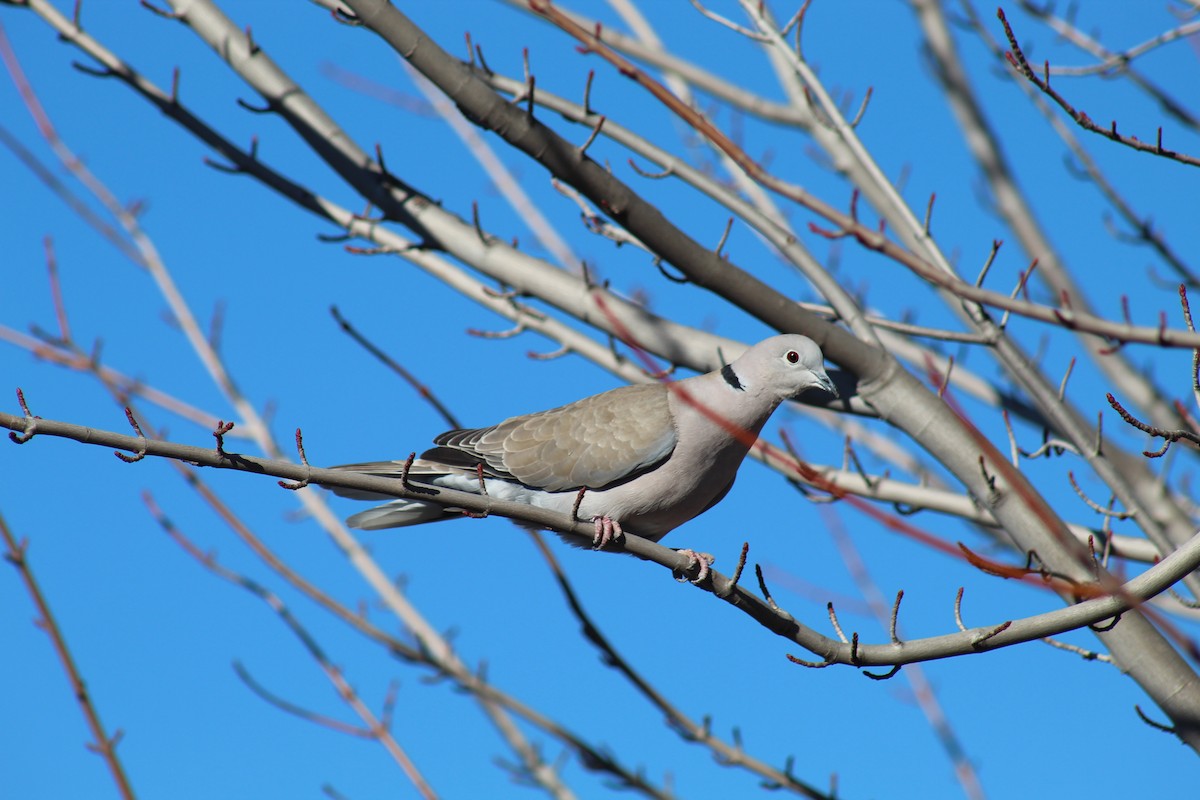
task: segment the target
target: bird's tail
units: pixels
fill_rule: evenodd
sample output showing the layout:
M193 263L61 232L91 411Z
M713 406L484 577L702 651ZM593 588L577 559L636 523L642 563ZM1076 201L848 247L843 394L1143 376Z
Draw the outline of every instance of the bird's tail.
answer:
M438 504L412 499L402 499L379 493L358 489L339 487L327 487L339 496L357 500L386 501L382 504L352 515L345 520L351 528L370 530L402 527L453 518L461 516ZM404 474L404 461L382 461L333 466L332 469L390 478L399 478ZM438 470L431 464L418 460L410 472L414 482L419 483L443 470Z
M402 499L397 499L390 502L354 514L346 519L346 524L353 528L368 530L376 530L421 524L461 516L450 513L443 507L436 504L421 501Z

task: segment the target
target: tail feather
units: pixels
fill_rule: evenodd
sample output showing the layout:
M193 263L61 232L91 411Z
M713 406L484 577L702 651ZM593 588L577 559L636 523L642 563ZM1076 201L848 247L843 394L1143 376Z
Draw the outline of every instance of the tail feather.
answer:
M346 521L349 527L366 530L376 530L421 524L456 517L461 515L447 512L445 508L436 504L402 499L398 499L351 515Z
M330 466L331 470L359 473L370 476L397 479L404 475L404 461L380 461ZM436 464L418 459L411 467L409 475L413 483L427 483L440 476L447 474L452 471ZM335 486L329 486L328 489L338 496L356 500L379 501L387 501L395 496L361 489Z
M359 489L330 486L329 489L339 496L351 499L381 502L384 503L348 517L346 521L350 527L367 530L401 527L460 517L460 513L437 504L411 499L398 499L393 496ZM404 472L405 461L384 461L341 465L336 466L332 469L394 479L401 478ZM437 479L467 472L423 459L416 459L409 469L409 477L413 483L434 483ZM473 469L469 474L474 478Z
M340 497L356 500L383 502L394 498L394 496L365 490L341 487L332 487L326 487L335 494Z

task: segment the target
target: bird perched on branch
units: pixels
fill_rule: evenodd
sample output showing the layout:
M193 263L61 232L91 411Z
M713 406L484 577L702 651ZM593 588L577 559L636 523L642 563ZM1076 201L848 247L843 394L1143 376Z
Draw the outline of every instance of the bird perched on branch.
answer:
M447 431L434 439L436 445L407 467L409 483L479 493L481 479L490 497L533 505L592 520L595 527L594 547L603 547L626 531L654 541L718 503L731 488L739 467L767 420L781 402L813 387L838 395L823 366L822 352L813 340L801 335L777 335L758 343L720 370L678 381L619 387L557 408L510 418L492 427ZM336 487L336 494L356 499L390 501L347 518L349 526L370 530L405 526L460 517L460 513L428 500L390 499L382 494ZM342 465L333 468L398 479L404 475L405 461L384 461Z

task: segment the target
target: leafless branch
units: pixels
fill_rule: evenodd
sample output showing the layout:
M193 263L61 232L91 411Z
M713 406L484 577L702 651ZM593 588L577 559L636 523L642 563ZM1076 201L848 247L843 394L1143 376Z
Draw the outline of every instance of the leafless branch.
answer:
M28 561L29 544L27 540L18 541L9 528L4 518L0 514L0 532L5 544L4 558L16 568L39 615L34 623L49 636L57 656L65 671L74 696L79 704L93 738L87 748L102 757L115 783L121 797L130 800L135 796L116 748L122 737L121 730L110 736L100 721L99 715L83 677L68 646L65 635L55 618Z

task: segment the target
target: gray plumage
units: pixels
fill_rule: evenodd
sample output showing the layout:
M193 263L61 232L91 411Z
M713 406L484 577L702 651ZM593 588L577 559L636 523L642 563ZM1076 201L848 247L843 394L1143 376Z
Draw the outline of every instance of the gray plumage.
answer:
M624 386L550 410L510 418L492 427L445 432L410 468L408 481L478 493L481 466L488 495L570 513L579 499L578 516L595 522L598 545L625 531L655 540L718 502L731 488L738 468L775 407L811 387L838 394L823 368L821 351L813 341L801 335L780 335L761 341L723 369L671 383ZM403 526L462 516L431 502L395 499L349 517L351 527L374 529ZM403 460L342 465L333 468L398 479L403 471ZM356 499L387 500L386 495L335 488L338 494Z

